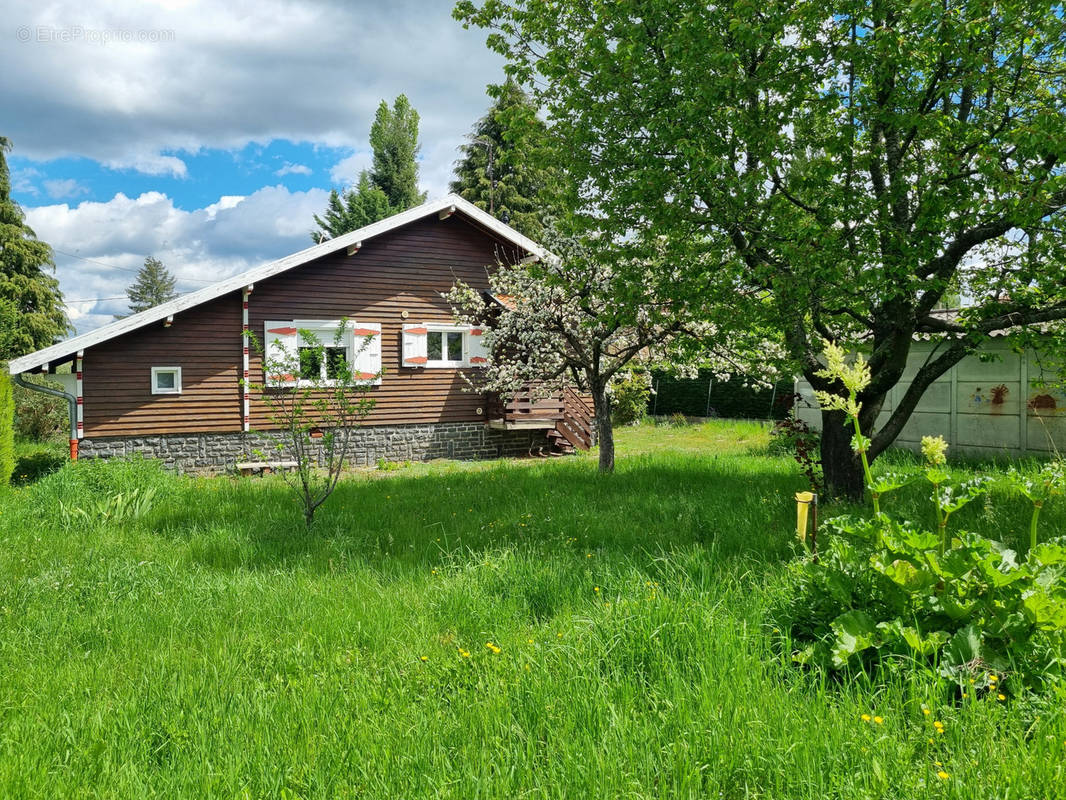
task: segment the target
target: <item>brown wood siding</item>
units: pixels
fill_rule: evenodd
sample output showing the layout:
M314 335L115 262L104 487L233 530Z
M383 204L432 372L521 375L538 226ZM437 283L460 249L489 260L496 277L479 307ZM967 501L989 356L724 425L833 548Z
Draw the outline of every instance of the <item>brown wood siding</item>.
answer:
M468 392L460 370L401 368L401 326L406 323L451 321L450 307L441 297L459 278L476 287L487 288L487 272L498 258L513 260L521 254L457 215L442 221L433 216L366 242L356 255L335 254L257 283L249 299L250 330L262 340L265 320L349 319L382 325L383 382L369 391L377 404L364 424L395 424L486 420L476 409L485 407L484 396ZM154 326L136 331L87 350L84 358L85 436L241 431L241 310L238 292L175 316L173 327ZM171 396L150 394L150 366L182 366L182 395ZM271 427L266 406L252 393L251 423L253 430ZM253 349L250 359L250 380L262 382L261 358Z
M241 313L239 294L234 293L177 315L169 329L160 322L116 338L86 350L83 362L84 436L136 436L166 433L241 431L241 393L239 383ZM150 378L152 366L180 366L182 370L182 393L178 395L152 395Z

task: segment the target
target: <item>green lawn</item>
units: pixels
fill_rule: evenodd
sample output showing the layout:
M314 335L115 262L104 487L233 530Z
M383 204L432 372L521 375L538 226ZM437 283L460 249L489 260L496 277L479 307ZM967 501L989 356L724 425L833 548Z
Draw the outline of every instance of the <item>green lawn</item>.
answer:
M359 473L343 482L308 534L285 486L275 479L178 479L141 464L81 463L2 497L0 508L0 797L731 798L1066 798L1066 697L954 704L946 687L895 678L886 685L829 682L796 670L777 654L766 614L792 556L793 492L804 487L791 459L765 456L766 430L754 423L720 423L688 428L643 427L619 432L617 474L597 476L594 455L540 461L415 465L389 473ZM998 496L960 512L957 524L1022 540L1027 518L1019 502ZM1045 531L1066 530L1066 503L1045 509ZM149 511L122 521L144 487L155 489ZM110 521L82 515L117 494ZM897 502L917 509L917 488Z

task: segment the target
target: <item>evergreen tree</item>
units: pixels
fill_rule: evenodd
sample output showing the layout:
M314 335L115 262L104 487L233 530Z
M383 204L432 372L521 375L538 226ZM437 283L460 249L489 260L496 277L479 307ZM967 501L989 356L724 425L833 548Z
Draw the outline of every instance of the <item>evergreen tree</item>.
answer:
M176 298L178 294L175 290L176 280L161 261L150 256L145 259L144 264L137 274L136 280L127 290L131 313L138 313Z
M503 84L488 86L488 94L495 100L487 113L476 122L464 145L460 147L462 156L455 166L455 178L450 185L451 190L480 208L507 222L518 231L535 240L543 235L544 208L547 201L544 191L552 182L552 174L534 154L546 144L546 126L538 116L536 106L516 82L509 80Z
M381 102L370 130L370 143L373 149L373 162L371 170L362 172L356 185L341 192L333 190L323 215L313 215L319 229L311 233L312 240L318 243L337 237L417 205L425 200L425 194L418 191L418 168L417 164L419 115L404 95L399 95L390 109L385 101Z
M314 215L314 220L321 230L312 233L312 238L317 242L322 242L373 223L390 215L390 208L387 197L382 190L371 184L369 173L364 170L356 187L341 194L334 189L331 193L327 208L322 216Z
M4 153L10 149L10 141L0 135L0 299L6 312L3 340L0 344L0 359L10 359L50 345L71 329L65 313L58 281L50 272L55 272L51 246L38 240L32 230L25 224L23 211L10 195L10 176Z

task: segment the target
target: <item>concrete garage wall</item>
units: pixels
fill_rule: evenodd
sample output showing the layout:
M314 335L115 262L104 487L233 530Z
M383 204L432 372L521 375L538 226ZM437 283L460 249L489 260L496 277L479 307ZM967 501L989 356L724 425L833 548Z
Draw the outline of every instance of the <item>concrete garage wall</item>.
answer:
M968 356L928 389L896 441L895 445L916 449L924 435L943 435L955 451L977 455L1008 454L1046 454L1054 450L1066 451L1066 394L1033 386L1044 372L1039 355L1031 351L1016 353L994 340L977 355ZM932 344L921 342L913 347L903 379L890 393L878 423L883 423L910 385L909 381L929 355ZM796 404L797 416L816 429L820 428L821 418L810 385L800 378L795 386L802 399Z

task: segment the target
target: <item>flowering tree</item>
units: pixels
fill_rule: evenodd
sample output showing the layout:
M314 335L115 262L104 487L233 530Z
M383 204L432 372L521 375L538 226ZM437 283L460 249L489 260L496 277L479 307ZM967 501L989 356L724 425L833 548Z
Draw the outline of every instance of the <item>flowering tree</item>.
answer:
M762 320L780 330L798 370L817 390L841 393L841 384L819 376L822 339L866 350L872 379L861 393L860 425L872 460L894 442L928 388L995 333L1066 319L1066 41L1061 0L954 0L934 3L905 0L775 0L724 4L695 0L635 0L623 3L590 3L583 0L459 0L454 13L463 23L490 29L488 45L508 59L508 75L531 89L548 122L553 144L545 149L579 189L568 207L590 233L624 250L664 236L682 253L719 255L718 279L731 287L765 292ZM840 409L823 411L821 450L827 491L859 499L864 478ZM698 271L677 283L676 297L705 285L700 258L680 258ZM916 336L932 343L932 353L913 375L906 370ZM973 303L963 314L947 317L936 310L960 294Z
M355 338L349 344L347 320L342 322L330 344L324 344L312 330L298 330L299 347L286 348L277 341L261 345L252 332L246 334L263 359L264 382L249 384L265 403L270 421L280 432L280 437L264 433L264 438L275 452L291 454L297 465L293 472L282 471L282 475L302 504L306 527L310 528L316 511L334 491L347 460L353 429L374 407L374 399L367 397L367 389L379 376L360 373L355 367L358 355L371 346L371 337Z
M632 361L653 362L682 370L714 358L721 372L748 372L749 360L742 358L739 339L725 343L718 327L701 321L712 316L708 306L697 307L670 297L669 288L675 272L655 254L639 264L626 264L625 274L641 273L641 281L621 283L617 266L603 263L586 244L549 233L553 252L535 264L501 264L489 275L490 292L497 301L491 307L480 292L460 281L447 296L459 321L485 327L484 344L491 354L487 367L473 378L481 389L508 396L534 383L546 395L572 383L593 397L599 447L599 465L601 472L613 472L615 459L610 392L611 380Z

